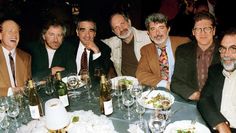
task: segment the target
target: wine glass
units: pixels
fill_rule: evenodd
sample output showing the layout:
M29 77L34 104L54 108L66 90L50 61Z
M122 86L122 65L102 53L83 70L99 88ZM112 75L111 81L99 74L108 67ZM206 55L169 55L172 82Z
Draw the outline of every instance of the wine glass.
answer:
M89 102L92 102L90 101L91 99L90 89L91 87L91 80L89 75L89 71L86 69L82 69L80 73L81 75L81 80L85 85L85 89L87 89L87 91Z
M47 77L46 80L45 93L48 95L52 95L53 94L55 90L54 83L54 77L50 75L50 76Z
M168 116L169 111L168 113L168 111L164 111L162 110L156 109L152 115L150 116L149 125L151 127L151 131L154 133L158 132L162 132L164 131L167 124Z
M19 125L16 118L18 116L20 109L19 111L19 106L14 96L10 96L9 99L9 108L7 112L7 115L10 117L14 118L16 128L20 127L19 126Z
M136 109L136 111L139 115L139 121L137 123L140 128L140 129L144 129L144 124L143 115L145 112L145 107L144 107L139 104L137 104Z
M100 78L103 72L103 69L99 67L96 67L94 70L94 76L96 80L100 81Z
M142 89L140 85L133 85L133 87L131 87L130 92L133 98L134 96L135 99L135 103L137 109L138 103L137 101L139 100L137 99L141 97Z
M4 115L3 119L0 121L0 126L3 130L4 128L4 133L8 133L8 128L10 124L7 116L8 115ZM5 113L5 112L4 111L4 113Z
M125 106L127 106L127 111L128 109L127 114L125 114L123 115L124 119L131 120L134 116L134 115L130 113L130 106L133 105L134 101L134 98L131 96L130 91L126 90L125 90L122 95L122 101Z
M67 82L68 88L69 90L73 90L72 94L69 95L73 98L75 98L79 97L80 93L81 92L75 92L76 90L79 86L79 82L78 75L75 73L70 73L67 77Z

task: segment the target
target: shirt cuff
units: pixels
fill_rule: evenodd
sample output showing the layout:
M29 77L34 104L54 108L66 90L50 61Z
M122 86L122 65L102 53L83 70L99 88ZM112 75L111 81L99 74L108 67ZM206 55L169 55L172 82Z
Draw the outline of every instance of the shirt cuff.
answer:
M159 87L163 87L166 88L168 81L164 80L162 80L155 86Z
M94 52L93 56L93 60L95 60L101 56L101 52L95 54Z

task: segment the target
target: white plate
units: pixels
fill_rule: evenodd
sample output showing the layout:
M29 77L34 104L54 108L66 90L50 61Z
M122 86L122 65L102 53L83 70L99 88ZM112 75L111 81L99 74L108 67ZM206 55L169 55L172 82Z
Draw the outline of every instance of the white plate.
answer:
M170 106L173 104L175 99L173 95L172 95L168 92L160 90L153 90L149 95L148 93L151 91L149 90L144 92L143 91L141 98L138 99L138 103L142 106L146 108L152 109L156 109L156 107L154 107L152 103L148 104L147 102L158 95L159 94L169 99L170 101ZM159 102L158 100L157 103ZM146 95L148 94L148 96Z
M132 81L132 85L138 85L139 84L138 79L134 78L136 77L128 76L117 76L119 77L112 78L111 81L113 86L118 86L118 81L122 79L124 79ZM112 87L112 89L115 89L115 87Z
M67 77L63 77L65 78L62 78L62 81L67 84ZM79 88L85 85L83 82L79 82ZM81 81L81 76L79 76L81 75L77 76L79 81Z
M195 123L195 125L192 125L191 122L191 120L180 120L182 121L177 121L168 125L165 130L164 133L177 133L177 130L181 129L180 130L186 129L193 128L193 126L195 127L194 133L210 133L210 130L204 125L198 122Z

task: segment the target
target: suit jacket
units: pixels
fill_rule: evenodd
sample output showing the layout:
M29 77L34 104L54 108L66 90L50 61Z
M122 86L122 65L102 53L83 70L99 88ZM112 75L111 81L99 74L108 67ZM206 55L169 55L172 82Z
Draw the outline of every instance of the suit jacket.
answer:
M113 65L111 65L112 63L110 59L111 55L110 56L111 51L110 47L106 45L106 44L99 40L96 40L95 38L95 43L99 49L101 53L101 56L94 60L93 61L93 56L94 52L92 51L90 51L89 62L89 70L90 76L92 80L92 81L97 80L94 77L94 72L95 68L102 68L104 74L108 74L109 68ZM74 53L75 57L76 57L79 45L80 40L77 40L77 43L73 46L75 46L74 50L75 49ZM99 82L98 80L97 82Z
M210 67L209 70L208 78L204 87L201 93L201 97L197 105L199 111L206 122L210 127L210 129L212 129L218 124L222 122L226 122L228 120L221 114L220 110L221 106L222 92L225 78L222 73L223 67L221 64L217 64L215 65Z
M26 81L31 78L31 59L30 55L21 50L17 48L16 49L16 60L15 64L16 68L16 78L17 86L22 87L24 86ZM5 58L1 45L0 46L0 96L6 96L7 94L8 88L11 87L11 84L9 75L7 67Z
M171 90L182 97L186 100L188 100L188 97L193 93L199 89L198 83L197 72L197 66L196 68L197 60L197 43L196 41L192 41L192 42L179 46L176 51L176 56L175 54L176 59L174 71L174 73L172 77L171 86ZM215 47L211 64L212 65L220 62L220 56L218 51L219 45L217 41L215 41Z
M154 43L150 43L142 48L141 51L141 59L140 59L136 73L136 76L140 82L146 85L152 86L156 86L162 79L161 78L160 69L159 58L156 47ZM173 53L173 56L178 45L191 41L190 40L188 37L176 37L172 36L171 38L170 36L171 45Z
M26 50L31 54L32 58L32 75L34 80L41 80L47 76L51 74L51 68L49 68L49 64L48 55L45 44L40 41L36 42L31 43L26 46ZM76 67L75 58L73 53L72 44L68 44L68 43L64 41L61 45L56 51L53 58L52 62L51 67L58 66L63 67L66 69L62 72L62 76L66 76L67 74L72 72L76 72Z
M122 76L121 70L122 58L122 43L121 39L116 36L103 40L111 49L112 51L111 55L111 59L114 65L116 72L118 76ZM134 52L137 59L139 61L141 57L140 53L140 49L145 45L151 43L151 41L147 33L147 31L144 31L138 30L133 27L132 26L132 30L134 35Z

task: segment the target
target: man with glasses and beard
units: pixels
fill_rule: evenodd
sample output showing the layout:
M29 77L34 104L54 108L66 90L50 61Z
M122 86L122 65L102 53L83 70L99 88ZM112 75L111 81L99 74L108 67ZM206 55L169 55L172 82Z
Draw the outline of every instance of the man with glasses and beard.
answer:
M120 76L124 75L127 76L131 76L135 77L135 73L137 68L138 62L140 60L141 54L140 56L140 51L141 47L151 42L146 31L142 31L138 30L131 26L131 22L127 15L123 13L115 13L111 16L110 20L110 24L112 29L112 31L116 36L103 40L111 49L112 50L111 55L111 59L113 62L117 75Z
M236 28L232 28L225 32L221 42L221 46L219 50L221 58L221 65L220 63L210 67L209 70L208 78L205 85L202 90L201 97L198 103L198 108L202 116L213 132L226 133L236 133L236 99L235 101L236 93Z

